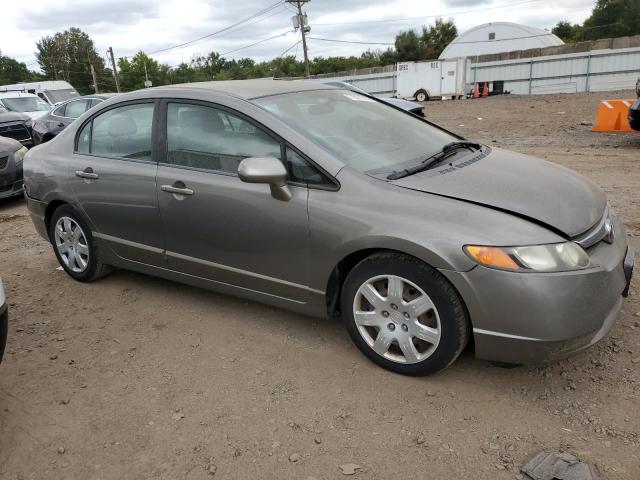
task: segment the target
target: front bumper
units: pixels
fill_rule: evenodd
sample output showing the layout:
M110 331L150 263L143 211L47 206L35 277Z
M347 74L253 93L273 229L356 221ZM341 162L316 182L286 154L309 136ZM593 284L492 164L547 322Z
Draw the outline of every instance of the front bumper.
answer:
M25 192L25 197L27 204L28 211L37 232L43 239L49 241L49 237L45 220L47 203L38 200L31 197Z
M22 195L23 175L23 168L20 162L17 166L14 162L13 155L10 155L6 166L2 169L0 169L0 199L21 195Z
M544 362L563 357L594 344L604 337L614 325L625 294L627 295L633 269L635 250L628 245L622 224L616 220L615 230L618 234L613 244L602 242L588 249L594 267L582 271L551 273L520 273L501 271L478 266L467 272L443 272L459 291L468 309L473 327L476 357L488 360L515 364Z
M2 360L3 356L6 345L8 332L8 307L5 302L5 298L4 293L2 282L0 280L0 363Z

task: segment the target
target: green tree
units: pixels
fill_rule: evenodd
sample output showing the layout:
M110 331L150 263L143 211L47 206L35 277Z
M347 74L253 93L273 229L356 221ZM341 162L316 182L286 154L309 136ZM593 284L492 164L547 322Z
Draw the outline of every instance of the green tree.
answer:
M118 59L118 65L120 86L122 90L129 91L141 89L145 87L144 83L147 77L152 82L152 86L157 86L169 83L182 83L194 81L190 75L184 74L189 68L187 64L183 63L176 69L171 69L171 79L169 75L169 67L165 66L161 67L157 61L150 57L144 52L140 51L129 60L126 56ZM146 67L146 76L145 73L145 65Z
M0 85L18 83L33 80L38 76L33 72L29 71L25 63L16 61L15 59L2 55L0 50Z
M633 35L640 34L640 0L597 0L590 17L585 20L582 33L581 38L585 40Z
M46 36L36 43L37 51L35 55L45 79L54 80L65 80L75 87L79 92L85 94L93 92L93 82L90 67L91 63L94 67L101 91L112 91L114 87L110 72L105 67L104 61L97 53L93 41L88 35L78 28L73 27L63 32L59 32L51 36Z
M457 37L458 33L453 19L446 20L436 19L434 24L428 27L422 26L422 32L421 41L424 47L424 54L427 59L437 59L445 48Z
M419 37L417 33L411 29L407 31L402 31L397 34L395 40L395 47L398 61L414 61L423 59L424 49Z
M572 24L566 20L562 20L553 27L552 32L554 34L567 43L571 43L576 41L580 39L582 26L576 24Z

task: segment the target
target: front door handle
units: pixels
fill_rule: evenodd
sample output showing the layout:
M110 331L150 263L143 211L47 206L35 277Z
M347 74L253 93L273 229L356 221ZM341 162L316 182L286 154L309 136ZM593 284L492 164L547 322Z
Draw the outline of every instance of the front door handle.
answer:
M99 178L99 175L93 171L92 167L88 167L83 170L76 170L75 173L76 176L82 178L87 179L94 180Z
M161 188L162 191L176 195L190 195L188 196L194 195L194 190L187 188L183 182L176 182L172 185L162 185Z
M65 126L65 124L61 122L60 122L56 125L61 128Z

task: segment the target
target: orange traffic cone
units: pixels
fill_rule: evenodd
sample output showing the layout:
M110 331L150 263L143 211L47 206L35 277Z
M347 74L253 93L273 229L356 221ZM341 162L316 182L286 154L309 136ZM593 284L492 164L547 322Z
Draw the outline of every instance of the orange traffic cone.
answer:
M473 98L478 98L480 97L479 90L479 86L476 82L474 85L473 92Z
M601 101L597 112L596 121L591 131L594 132L631 132L635 131L630 126L628 120L628 115L629 107L633 104L634 100L616 99L610 99Z
M488 82L485 82L484 85L483 89L482 96L485 97L489 96L489 93Z

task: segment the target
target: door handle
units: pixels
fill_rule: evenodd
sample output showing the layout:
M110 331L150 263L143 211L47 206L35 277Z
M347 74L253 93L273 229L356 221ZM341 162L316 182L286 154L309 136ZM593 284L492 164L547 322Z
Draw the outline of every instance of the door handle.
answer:
M173 185L162 185L161 190L165 192L177 195L190 195L188 196L194 195L194 190L188 188L181 182L177 182Z
M83 170L76 170L75 173L76 176L81 178L88 179L98 179L99 175L93 171L92 167L88 167Z
M64 123L60 122L56 125L59 127L64 127L65 125Z

